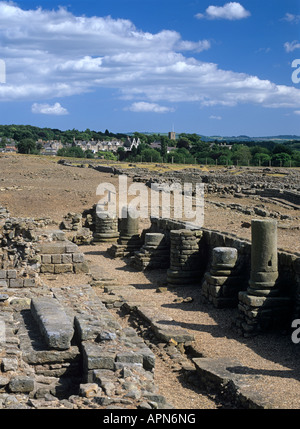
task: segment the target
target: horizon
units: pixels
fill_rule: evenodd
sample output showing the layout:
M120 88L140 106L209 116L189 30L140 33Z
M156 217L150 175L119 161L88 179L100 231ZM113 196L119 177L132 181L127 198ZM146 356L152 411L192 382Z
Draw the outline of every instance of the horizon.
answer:
M123 129L136 129L126 134L137 132L161 134L170 132L216 136L230 137L247 136L251 138L285 135L300 135L300 33L300 0L272 1L245 0L238 2L191 0L144 0L141 8L138 0L80 1L21 0L14 2L0 1L0 124L15 125L29 124L40 128L110 130L115 134L124 133Z
M219 135L221 134L208 135L191 131L185 132L175 132L176 136L183 134L191 135L194 134L204 137L211 138L231 138L238 139L236 138L262 139L292 137L300 140L300 135L286 133L274 135L258 135L254 136L242 134L238 135ZM83 129L69 128L61 129L49 127L41 127L36 125L28 124L14 124L16 123L8 124L0 124L0 128L2 126L9 126L7 127L14 126L35 127L40 129L47 128L52 130L56 129L62 132L75 130L81 133L85 132L88 129L92 132L100 133L104 133L106 130L89 129L89 128ZM146 135L149 134L164 135L168 135L170 131L159 131L161 132L153 131L133 131L127 132L121 131L115 132L112 130L107 130L110 133L115 135L119 134L123 134L129 136L138 133Z

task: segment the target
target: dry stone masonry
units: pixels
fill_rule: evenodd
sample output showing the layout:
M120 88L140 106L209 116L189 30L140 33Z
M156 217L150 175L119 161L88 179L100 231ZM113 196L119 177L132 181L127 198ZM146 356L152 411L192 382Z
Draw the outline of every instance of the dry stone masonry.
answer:
M93 212L94 229L93 240L95 242L116 242L119 237L118 226L118 218L109 216L106 211L101 209L102 208L95 204Z
M170 267L167 273L167 278L169 286L176 285L182 285L199 283L201 272L199 269L199 258L200 260L199 244L202 236L202 232L198 230L195 231L186 229L171 231L170 234Z
M220 308L236 307L238 302L238 294L241 289L243 282L242 276L237 275L235 268L238 257L237 249L225 247L218 247L213 249L212 260L210 271L205 274L201 289L202 295L212 302L215 307Z
M262 330L274 324L283 323L289 313L291 301L289 297L280 296L280 286L277 281L279 276L278 269L277 230L277 225L276 221L270 221L252 220L251 271L248 290L240 293L239 296L240 303L239 308L244 315L245 320L241 325L246 332L251 333Z
M123 329L95 294L92 287L87 285L69 287L40 289L29 299L15 298L9 302L0 300L1 326L5 326L5 334L1 340L0 403L2 408L104 408L114 405L124 408L172 408L158 390L154 382L155 355L131 327Z
M43 273L59 274L66 273L84 273L88 272L88 267L84 260L84 255L79 250L78 246L66 239L56 241L46 242L37 244L36 249L41 261L40 272Z
M142 243L139 231L139 219L138 212L132 208L123 207L122 212L122 216L119 222L119 237L117 243L112 246L109 250L110 255L113 257L122 257L128 255L132 255L136 251L137 251L142 247Z
M132 260L132 265L138 269L142 270L149 269L160 269L167 268L169 265L170 256L169 255L169 249L167 245L165 235L161 233L153 233L149 232L145 234L145 240L144 244L139 251L136 251Z
M7 211L0 210L1 225L0 282L0 408L142 408L146 409L171 408L154 383L155 355L133 328L123 328L108 309L110 305L124 310L148 323L155 337L167 344L176 343L179 348L190 347L194 338L172 320L155 311L152 306L126 300L126 292L130 298L130 288L118 285L98 267L91 271L80 248L80 244L95 242L114 243L108 252L115 257L128 257L128 263L139 270L154 269L166 269L167 285L171 288L192 285L199 290L199 295L217 308L235 307L239 311L235 325L243 336L255 335L271 328L287 327L293 319L300 317L300 255L277 250L277 223L271 219L253 220L251 226L251 241L237 239L234 235L205 229L189 223L159 218L151 218L151 227L139 233L139 218L126 208L126 215L121 220L101 215L95 206L86 216L68 214L58 230L48 230L51 222L46 219L34 220L11 219ZM41 280L42 275L79 274L90 274L90 284L56 287L51 288ZM202 377L212 363L201 358L194 361ZM227 377L227 362L215 362L215 375ZM96 287L104 288L106 302L102 301L95 292ZM291 205L297 200L294 190L289 190ZM66 238L66 233L74 232L73 240Z

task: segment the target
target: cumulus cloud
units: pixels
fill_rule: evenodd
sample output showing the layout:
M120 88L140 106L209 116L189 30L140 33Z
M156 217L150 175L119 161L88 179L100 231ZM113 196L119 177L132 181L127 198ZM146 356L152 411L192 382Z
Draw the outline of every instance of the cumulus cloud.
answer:
M135 112L145 112L164 113L174 111L174 109L163 106L161 106L155 103L141 102L136 102L126 109Z
M250 16L250 12L245 9L240 3L234 2L230 2L222 6L215 6L211 5L206 9L205 14L199 13L195 16L199 19L204 19L202 18L211 19L219 19L234 20L238 20L246 18Z
M237 73L233 70L221 70L217 64L200 61L201 52L211 48L210 42L206 39L198 40L184 40L177 31L163 30L154 34L137 29L131 21L106 17L97 17L76 16L64 8L49 10L41 8L24 10L13 3L0 1L0 58L4 59L7 69L6 84L0 85L0 102L6 101L29 100L36 103L35 110L47 100L78 95L104 88L114 90L114 96L131 102L130 110L163 113L170 110L170 106L175 103L197 102L202 106L233 106L243 103L251 103L269 107L290 107L300 110L300 92L298 88L275 84L268 80L263 80L245 73ZM208 11L210 18L240 19L250 15L239 3L227 3L223 8L209 7ZM58 104L44 106L43 111L53 114L66 114L65 109ZM190 52L198 52L197 58L192 56Z
M32 108L32 113L38 114L55 115L59 115L57 116L63 115L67 115L68 113L67 109L63 108L60 103L55 103L54 105L33 103Z

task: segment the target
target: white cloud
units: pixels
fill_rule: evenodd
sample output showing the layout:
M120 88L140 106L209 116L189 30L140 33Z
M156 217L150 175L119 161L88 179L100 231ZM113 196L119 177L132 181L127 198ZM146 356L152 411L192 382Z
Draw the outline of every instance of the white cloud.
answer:
M60 103L55 103L54 105L33 103L32 108L32 113L38 114L55 115L67 115L68 113L67 109L63 108Z
M230 2L222 6L214 6L212 5L207 8L205 14L200 13L195 16L199 19L207 18L208 19L219 19L234 20L238 20L246 18L250 16L250 12L245 9L240 3L234 2Z
M210 118L210 119L217 120L222 120L222 117L220 116L211 115Z
M131 21L106 17L95 17L75 16L64 8L49 11L41 8L33 10L23 10L13 3L0 1L0 58L4 59L6 64L6 84L0 85L0 101L28 100L39 103L35 108L47 100L82 94L103 88L114 90L114 96L131 102L130 110L163 113L170 110L169 105L173 103L197 102L200 106L234 106L238 104L250 103L270 107L289 107L300 110L300 89L276 84L258 77L219 68L217 64L204 62L190 55L186 56L185 52L200 52L211 47L208 39L198 40L183 40L179 32L166 30L153 34L138 30ZM211 17L223 17L227 19L240 19L249 15L239 3L228 3L222 8L216 9L208 8ZM44 112L60 114L67 113L61 105L45 105Z
M300 15L295 15L290 13L286 13L285 17L282 19L285 21L297 24L298 22L299 24L300 19Z
M293 112L295 113L293 114L300 115L300 110L298 110Z
M163 106L161 106L155 103L141 102L136 102L126 109L135 112L145 112L164 113L174 111L174 109Z
M291 42L286 42L284 45L285 50L289 53L290 52L292 52L297 49L300 49L300 42L296 40L294 40L294 41L290 43Z

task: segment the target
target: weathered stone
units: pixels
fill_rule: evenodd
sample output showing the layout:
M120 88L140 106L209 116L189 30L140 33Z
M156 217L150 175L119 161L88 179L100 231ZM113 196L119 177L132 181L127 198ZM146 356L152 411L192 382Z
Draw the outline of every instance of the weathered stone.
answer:
M95 383L88 383L84 384L81 384L80 386L80 390L79 392L80 396L87 398L91 398L97 395L99 391L99 386Z
M55 274L72 273L73 271L73 265L71 264L58 264L54 265L54 272Z
M83 363L86 370L101 369L105 369L114 370L114 365L116 353L108 352L102 347L98 344L90 342L83 342Z
M28 393L34 390L34 379L31 377L21 376L17 376L19 377L15 377L10 381L9 386L10 391L16 393Z
M49 347L60 350L65 350L70 348L74 332L73 322L66 314L63 308L56 299L46 298L33 298L31 302L31 311L33 316L37 322L40 330L44 337Z

